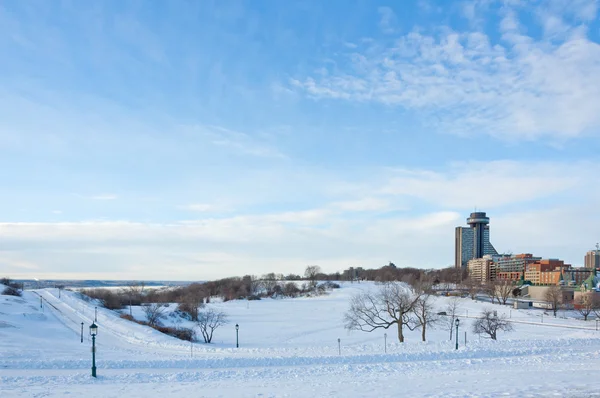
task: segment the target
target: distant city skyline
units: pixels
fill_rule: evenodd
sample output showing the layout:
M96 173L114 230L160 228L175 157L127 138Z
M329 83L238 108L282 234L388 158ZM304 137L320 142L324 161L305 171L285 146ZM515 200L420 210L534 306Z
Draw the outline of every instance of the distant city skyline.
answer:
M600 23L597 0L532 2L467 0L459 2L420 0L402 2L316 1L139 2L110 0L101 2L0 2L0 278L204 280L243 274L302 273L308 264L318 264L326 273L361 266L368 269L393 262L398 266L436 268L454 266L454 229L477 207L493 219L492 241L498 252L529 253L583 267L585 254L600 240Z

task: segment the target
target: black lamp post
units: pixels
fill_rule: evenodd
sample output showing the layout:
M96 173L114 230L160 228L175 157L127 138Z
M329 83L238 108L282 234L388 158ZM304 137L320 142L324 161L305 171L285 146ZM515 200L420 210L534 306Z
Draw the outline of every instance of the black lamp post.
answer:
M235 325L236 331L236 348L239 348L239 324L237 324Z
M456 330L456 344L455 349L458 350L458 336L459 324L460 322L458 318L455 320Z
M83 336L84 322L82 322L81 325L81 343L83 343Z
M95 307L95 322L97 322L97 307Z
M92 377L97 377L96 374L95 353L96 352L95 347L95 338L97 334L98 330L98 326L94 323L91 323L93 324L89 327L90 331L90 335L92 336Z

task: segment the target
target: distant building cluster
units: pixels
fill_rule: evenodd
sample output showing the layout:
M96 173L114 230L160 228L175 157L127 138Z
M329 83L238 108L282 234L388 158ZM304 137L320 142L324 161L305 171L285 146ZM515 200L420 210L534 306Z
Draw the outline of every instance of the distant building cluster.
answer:
M579 287L596 275L596 271L600 269L600 247L596 244L596 250L592 250L586 253L584 260L584 267L577 268L558 259L544 259L529 253L517 254L499 254L490 242L489 218L485 212L473 212L467 219L468 227L455 227L455 268L468 271L469 279L483 283L499 280L513 282L517 284L527 284L537 286L549 286L554 285L568 287Z

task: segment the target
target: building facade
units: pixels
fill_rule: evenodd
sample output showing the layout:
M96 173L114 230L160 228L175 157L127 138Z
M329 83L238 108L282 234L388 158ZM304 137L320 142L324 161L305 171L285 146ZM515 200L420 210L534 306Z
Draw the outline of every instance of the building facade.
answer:
M585 256L584 261L584 267L590 269L595 269L600 268L600 249L595 249L597 250L588 251Z
M496 265L494 259L491 255L484 255L483 258L468 260L468 273L470 278L475 281L482 283L492 280L496 280Z
M470 260L482 258L486 255L497 255L498 253L490 242L489 219L484 212L475 212L470 214L467 220L468 227L456 227L455 232L455 268L466 269Z
M542 260L542 257L535 257L529 253L520 254L509 256L504 256L498 259L497 266L498 272L522 272L526 270L526 266L537 261Z

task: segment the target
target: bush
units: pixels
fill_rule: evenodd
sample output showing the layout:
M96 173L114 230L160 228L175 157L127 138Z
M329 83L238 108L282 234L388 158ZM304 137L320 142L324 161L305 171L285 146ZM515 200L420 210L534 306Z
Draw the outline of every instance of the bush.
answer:
M289 282L284 285L284 287L283 292L285 296L292 297L296 297L300 292L300 290L294 282Z
M136 323L141 325L148 326L160 332L182 340L192 341L195 335L193 329L182 328L178 328L156 325L152 325L148 322L144 321L139 321L134 318L128 314L120 314L120 318L128 320Z
M123 319L130 321L136 322L135 318L132 316L128 314L120 314L120 318Z
M127 298L123 295L115 293L110 290L106 289L86 289L81 291L82 294L87 296L91 298L99 300L101 305L105 308L112 310L122 309L125 302L128 302Z
M154 329L163 333L179 339L188 341L192 341L194 337L194 332L192 329L182 328L178 328L162 326L154 326Z
M18 297L22 296L22 292L18 289L14 287L10 286L8 286L3 290L2 295L18 296Z
M323 283L324 287L329 290L333 289L337 289L341 287L339 284L331 281L326 281L328 282Z

